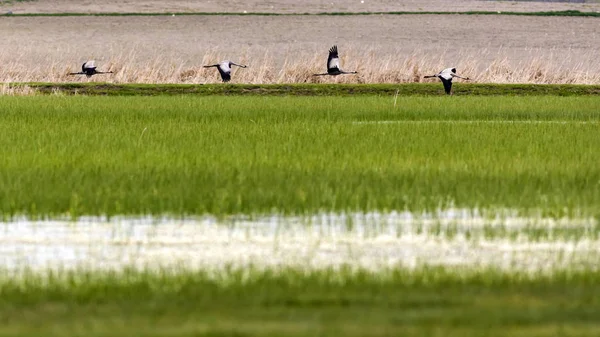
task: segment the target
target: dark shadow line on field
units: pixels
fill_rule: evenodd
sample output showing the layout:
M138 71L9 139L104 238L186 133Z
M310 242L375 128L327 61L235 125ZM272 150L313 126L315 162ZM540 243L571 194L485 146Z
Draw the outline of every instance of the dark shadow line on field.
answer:
M517 12L508 11L504 12L500 11L463 11L459 12L443 11L392 11L370 12L330 12L308 13L285 13L263 12L164 12L159 12L139 13L135 12L119 13L112 12L102 13L81 13L77 12L55 13L7 13L0 16L11 17L48 17L53 16L58 17L81 16L185 16L359 16L382 15L478 15L543 16L576 17L600 17L600 13L574 10L568 10L564 11Z
M266 84L262 85L242 84L126 84L94 83L10 83L10 86L15 88L27 86L32 90L34 94L43 95L61 94L66 95L113 96L172 96L185 95L208 96L391 96L446 96L443 91L437 83L366 84ZM600 94L600 85L568 84L503 84L465 83L455 89L454 96L591 96Z

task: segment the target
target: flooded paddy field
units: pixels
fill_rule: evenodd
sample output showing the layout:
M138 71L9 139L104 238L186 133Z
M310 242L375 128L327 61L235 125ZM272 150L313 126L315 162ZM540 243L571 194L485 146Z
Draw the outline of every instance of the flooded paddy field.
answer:
M599 103L594 86L587 87L585 97L578 97L572 86L554 87L553 94L513 97L522 89L497 83L598 84L598 18L503 15L315 15L267 16L202 15L122 16L118 13L258 11L289 14L341 11L529 11L574 10L594 14L599 2L565 3L460 0L392 1L165 1L146 0L86 2L0 1L0 12L51 14L44 17L1 17L0 96L0 335L37 336L430 336L459 337L600 336L600 228ZM76 81L94 82L118 83L133 83L127 90L135 95L138 83L219 83L219 75L199 67L227 57L250 65L233 73L233 83L307 83L324 65L324 54L333 43L340 46L343 67L359 71L358 76L326 81L331 85L354 84L420 82L422 76L452 65L478 83L494 83L486 90L498 97L444 96L440 82L437 90L407 98L397 89L368 96L322 97L236 97L226 88L209 98L189 95L173 85L171 97L89 97L75 87L72 98L57 89L43 97L25 82L72 82L69 73L91 58L114 75ZM65 12L117 13L108 17L51 16ZM325 87L307 85L307 89L336 95Z
M411 213L325 214L303 217L272 216L268 217L236 217L221 220L210 217L192 219L116 217L110 220L85 216L77 221L63 220L30 220L23 218L0 224L0 253L3 268L15 271L26 269L42 271L49 269L61 270L72 269L122 270L131 267L157 269L221 270L225 268L297 268L304 270L348 267L376 271L397 268L417 269L427 265L473 269L498 268L502 270L539 272L565 269L600 268L600 223L594 218L577 219L527 218L508 212L495 216L485 216L465 210L449 210L417 216Z
M55 96L2 97L0 120L0 318L0 334L26 336L364 336L597 336L600 331L597 314L600 310L600 219L599 113L597 96L471 96L252 97L224 96L113 97Z
M597 219L524 218L506 210L497 218L471 211L454 209L416 216L410 213L322 214L306 217L285 216L176 219L165 217L114 217L110 219L83 217L78 220L36 220L17 218L0 224L0 253L3 269L0 273L0 319L7 321L0 328L1 333L35 336L41 331L67 331L66 336L77 336L82 331L87 336L169 336L173 335L208 336L220 335L291 336L339 336L388 336L400 334L417 337L441 330L444 336L475 336L492 333L496 336L555 336L556 331L569 331L578 336L595 336L600 328L597 319L600 289L600 230Z

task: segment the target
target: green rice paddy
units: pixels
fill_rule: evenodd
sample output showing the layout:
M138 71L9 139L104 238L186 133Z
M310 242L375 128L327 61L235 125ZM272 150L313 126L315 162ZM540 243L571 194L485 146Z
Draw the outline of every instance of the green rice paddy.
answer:
M104 96L55 95L0 97L0 213L3 219L130 215L214 216L287 214L309 215L321 212L432 211L454 207L490 213L512 211L529 216L600 219L600 96L442 96L397 95L393 94L321 97L220 95ZM600 273L593 265L568 267L544 272L444 266L392 267L378 271L364 270L351 265L325 269L277 268L240 268L224 266L218 270L149 269L50 271L46 273L21 268L18 276L3 268L0 274L0 335L126 336L594 336L600 334ZM473 228L459 234L453 225L426 227L422 231L439 236L440 244L465 234L467 246L500 241L525 245L530 241L587 242L598 239L598 220L579 227L564 222L546 231L540 226L481 228L481 242L472 238ZM19 222L6 222L1 226L18 226Z
M507 208L559 216L570 215L597 216L600 203L600 108L600 102L597 97L275 97L62 97L3 97L0 104L0 212L5 218L13 216L148 214L197 215L266 214L272 213L303 214L325 211L431 210L448 207L488 209Z
M600 274L596 272L562 272L549 275L505 274L492 270L476 272L451 270L447 268L425 268L413 271L395 270L374 274L364 271L343 268L339 270L304 272L295 270L265 271L233 269L217 276L204 272L154 272L130 270L116 273L94 272L55 273L44 277L34 274L12 279L0 278L0 334L26 336L53 335L72 336L399 336L597 336L600 330L597 314L600 309Z

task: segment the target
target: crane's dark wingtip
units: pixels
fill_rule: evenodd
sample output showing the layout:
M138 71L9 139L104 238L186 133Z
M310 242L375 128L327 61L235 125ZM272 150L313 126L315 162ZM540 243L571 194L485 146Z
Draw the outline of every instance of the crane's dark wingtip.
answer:
M331 47L329 51L331 53L337 53L338 51L337 45L335 45Z

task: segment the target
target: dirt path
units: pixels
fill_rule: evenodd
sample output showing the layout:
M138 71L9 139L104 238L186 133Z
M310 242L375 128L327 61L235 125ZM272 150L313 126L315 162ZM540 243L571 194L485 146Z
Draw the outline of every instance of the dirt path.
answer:
M596 2L584 3L569 3L521 1L445 0L342 0L269 0L265 1L253 0L211 0L205 1L183 0L89 0L85 1L73 0L38 0L34 1L0 1L0 10L4 12L10 10L16 13L49 13L72 12L97 13L104 12L240 12L246 11L253 12L299 13L307 12L312 13L319 12L342 11L358 12L367 11L469 11L474 10L497 11L550 11L565 10L600 11L600 3Z
M600 51L600 20L592 18L553 17L473 16L447 15L406 15L401 16L317 17L221 17L217 16L117 17L18 17L0 20L0 29L3 33L1 59L16 59L25 64L42 60L50 61L75 60L88 57L106 58L120 55L145 60L159 57L186 62L195 62L209 51L231 56L244 55L248 56L269 54L274 59L293 58L297 55L320 53L325 54L330 45L339 44L342 53L359 50L371 50L379 54L407 55L415 54L444 55L446 59L457 60L462 57L475 56L492 60L503 54L512 61L520 61L536 56L558 57L575 54L579 62L596 57Z

